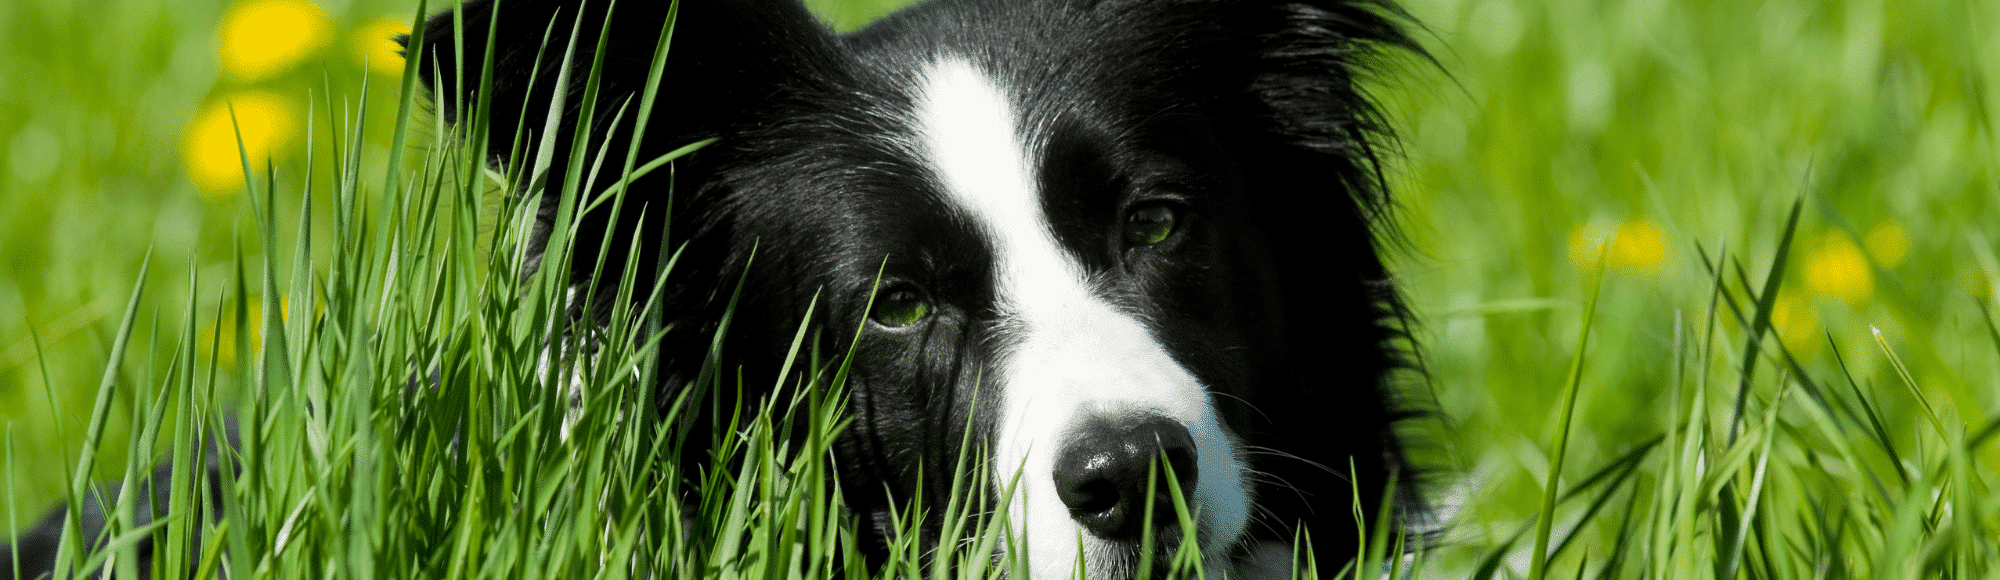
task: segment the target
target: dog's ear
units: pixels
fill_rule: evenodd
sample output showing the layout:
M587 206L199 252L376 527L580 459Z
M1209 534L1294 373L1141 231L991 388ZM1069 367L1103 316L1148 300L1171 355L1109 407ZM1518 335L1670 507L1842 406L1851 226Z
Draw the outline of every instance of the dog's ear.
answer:
M489 160L532 159L548 154L550 174L517 179L517 195L540 199L536 230L530 238L528 269L539 269L567 178L602 189L619 180L628 157L642 165L701 139L724 136L798 90L807 90L835 64L835 37L796 0L474 0L434 17L424 26L420 48L406 38L406 49L445 120L462 126L479 117L477 104L484 100ZM680 208L670 208L672 190L698 191L711 179L701 165L685 158L673 171L658 171L631 183L620 215L609 215L608 205L580 217L570 264L572 277L613 289L633 236L667 228L653 221ZM639 151L630 151L631 135L640 118L642 101L662 42L667 42L667 55ZM564 175L581 119L589 112L591 136L583 146L582 175ZM536 151L551 126L554 132L551 151ZM644 253L659 247L657 238L637 243ZM594 101L585 98L592 82L599 88Z
M1354 165L1343 170L1348 193L1372 211L1385 202L1386 191L1378 150L1391 135L1362 84L1390 49L1421 56L1423 52L1400 25L1408 16L1393 4L1360 1L1322 2L1285 2L1245 15L1247 28L1257 31L1246 88L1252 113L1262 118L1260 130L1295 147L1350 160Z
M796 0L473 0L430 19L417 39L404 39L406 50L444 120L468 128L482 98L486 101L488 160L529 165L545 135L558 89L564 97L554 127L551 170L537 190L527 176L516 181L514 194L539 201L536 228L529 240L527 269L539 269L555 222L566 176L600 190L619 180L629 153L632 133L661 41L670 43L654 104L635 162L641 165L698 140L734 134L800 90L809 90L835 66L835 37ZM701 213L721 155L712 148L696 152L631 184L616 216L607 203L577 218L567 275L573 283L596 285L595 302L570 304L574 316L607 314L616 298L622 272L633 271L632 285L642 293L653 287L660 248L678 248L699 228L683 227ZM660 308L676 331L669 339L689 342L661 346L663 383L680 385L697 375L716 323L714 283L669 286ZM734 280L734 273L725 272L715 244L691 244L678 260L675 275L694 280ZM564 176L592 77L599 86L581 165L586 175Z
M1144 79L1137 91L1178 95L1185 102L1195 102L1223 133L1247 173L1273 187L1252 193L1291 194L1340 190L1362 220L1363 231L1385 226L1381 214L1389 202L1380 157L1392 137L1364 86L1384 60L1400 56L1429 57L1405 30L1411 17L1391 0L1055 0L1095 4L1094 35L1125 69L1117 78ZM1264 207L1284 207L1287 200L1269 200Z
M797 0L682 0L675 2L640 0L473 0L430 19L423 29L418 71L448 122L459 123L484 90L489 101L490 151L505 155L518 134L530 137L542 129L574 34L562 127L567 131L578 113L601 35L604 48L597 81L600 85L596 123L600 130L622 106L629 124L638 109L637 95L644 89L659 43L671 39L670 55L661 80L656 111L647 129L650 141L669 149L716 133L775 96L777 87L830 61L834 38ZM490 76L482 77L482 63L491 51Z
M1428 56L1406 32L1407 14L1389 0L1194 0L1186 2L1143 2L1133 9L1153 14L1133 18L1166 22L1163 30L1150 31L1146 36L1166 45L1150 49L1177 56L1191 74L1181 79L1216 102L1213 112L1224 127L1245 131L1270 147L1318 158L1315 169L1325 177L1337 177L1355 200L1372 211L1385 201L1378 154L1391 135L1363 86L1383 59L1398 55Z

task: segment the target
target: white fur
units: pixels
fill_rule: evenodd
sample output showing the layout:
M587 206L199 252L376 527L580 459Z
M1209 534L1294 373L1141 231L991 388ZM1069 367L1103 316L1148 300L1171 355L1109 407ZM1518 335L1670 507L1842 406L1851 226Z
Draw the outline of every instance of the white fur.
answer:
M1037 580L1068 578L1076 567L1080 546L1086 566L1098 577L1108 564L1095 554L1112 548L1107 542L1089 536L1069 515L1054 489L1053 466L1069 427L1091 414L1151 413L1176 420L1191 432L1198 456L1199 481L1193 494L1206 555L1211 563L1227 560L1223 552L1241 536L1248 518L1249 501L1243 466L1229 433L1215 414L1204 386L1169 354L1143 322L1097 296L1083 268L1059 246L1041 209L1032 153L1018 134L1021 129L1004 90L969 62L953 59L936 63L927 73L917 111L921 151L942 180L949 198L978 221L996 251L997 292L1006 330L1015 340L987 376L997 375L1001 415L995 454L995 475L1003 487L1019 470L1020 486L1007 509Z
M585 356L590 356L594 361L595 355L584 355L570 354L571 368L557 377L558 381L567 378L567 406L559 431L559 439L564 442L568 441L576 423L582 418L585 382L585 376L589 367L584 360ZM536 377L548 376L552 362L563 353L559 349L575 351L569 347L570 341L567 333L554 343L543 349L536 368ZM567 305L576 304L580 298L581 288L572 285L566 292L563 304ZM577 332L573 327L570 332Z

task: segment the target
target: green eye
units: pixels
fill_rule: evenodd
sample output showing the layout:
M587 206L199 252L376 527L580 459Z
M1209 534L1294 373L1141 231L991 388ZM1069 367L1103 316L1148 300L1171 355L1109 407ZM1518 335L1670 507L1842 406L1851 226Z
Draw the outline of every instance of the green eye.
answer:
M931 308L922 292L916 288L906 285L900 285L878 294L870 312L870 319L877 323L889 327L902 327L921 321L929 315Z
M1157 244L1171 236L1176 225L1176 212L1172 206L1162 203L1151 203L1136 207L1127 214L1124 229L1124 238L1129 246L1143 246Z

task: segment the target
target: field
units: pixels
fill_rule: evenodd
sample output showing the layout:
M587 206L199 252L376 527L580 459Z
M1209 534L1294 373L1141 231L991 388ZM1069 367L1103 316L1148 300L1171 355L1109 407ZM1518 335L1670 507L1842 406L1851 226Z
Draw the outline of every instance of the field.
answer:
M1409 423L1447 527L1415 561L1423 577L1516 576L1700 578L2000 578L2000 237L2000 90L2000 2L1534 2L1523 0L1410 0L1430 57L1388 61L1370 82L1402 138L1392 177L1401 225L1393 265L1414 313L1420 372L1406 376L1405 394L1431 416ZM642 422L612 417L632 381L606 372L573 448L556 444L557 402L533 368L536 338L547 331L548 287L500 284L505 261L480 251L507 237L476 185L479 174L437 142L442 130L428 113L399 114L404 67L387 38L407 28L418 7L391 0L192 2L17 0L0 3L0 474L0 526L29 524L88 480L120 480L166 456L191 456L198 420L246 401L271 407L245 416L271 436L251 457L271 468L229 520L228 549L195 554L183 565L250 576L546 576L690 569L749 576L785 568L739 557L801 546L808 573L837 576L845 565L814 462L750 461L775 487L705 482L740 492L695 514L757 531L739 545L663 529L680 507L646 502L657 467L617 463L663 444ZM397 403L411 359L481 386ZM834 25L851 29L899 2L815 2ZM468 459L448 460L458 419L469 420ZM754 437L741 448L752 458L777 456Z

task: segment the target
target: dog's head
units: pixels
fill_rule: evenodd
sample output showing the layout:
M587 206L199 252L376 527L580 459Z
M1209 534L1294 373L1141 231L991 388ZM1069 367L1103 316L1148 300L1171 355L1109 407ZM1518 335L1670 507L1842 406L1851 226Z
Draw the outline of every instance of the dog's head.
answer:
M966 432L1002 490L1020 478L1007 510L1038 578L1065 576L1081 562L1095 577L1129 576L1149 520L1164 550L1192 540L1217 567L1243 565L1259 546L1288 542L1309 523L1323 564L1340 566L1354 529L1353 500L1377 506L1398 460L1382 383L1395 364L1395 298L1376 252L1375 221L1384 204L1374 112L1355 84L1380 47L1408 46L1388 6L1360 0L940 0L908 9L850 36L834 36L793 0L681 0L643 145L627 150L670 4L625 0L606 24L606 2L475 1L430 21L418 59L447 119L458 120L466 103L486 101L495 155L556 126L554 167L581 166L598 185L615 181L629 154L642 162L702 138L714 143L635 183L620 212L600 209L583 217L570 269L577 282L609 283L632 250L681 249L662 304L672 328L661 348L664 401L691 382L710 352L710 339L733 310L722 361L754 377L777 372L800 324L811 323L844 352L853 328L861 328L848 387L853 425L839 441L847 503L873 526L886 526L888 509L912 497L944 498ZM1200 524L1195 538L1181 538L1169 507L1148 518L1144 504L1173 505L1146 482L1157 465L1169 466ZM599 126L580 165L567 157L574 119L589 113ZM552 196L561 190L560 174L524 194ZM494 57L484 96L477 70L486 50ZM544 124L559 84L562 120ZM581 98L596 61L599 97ZM542 202L545 227L559 204Z

